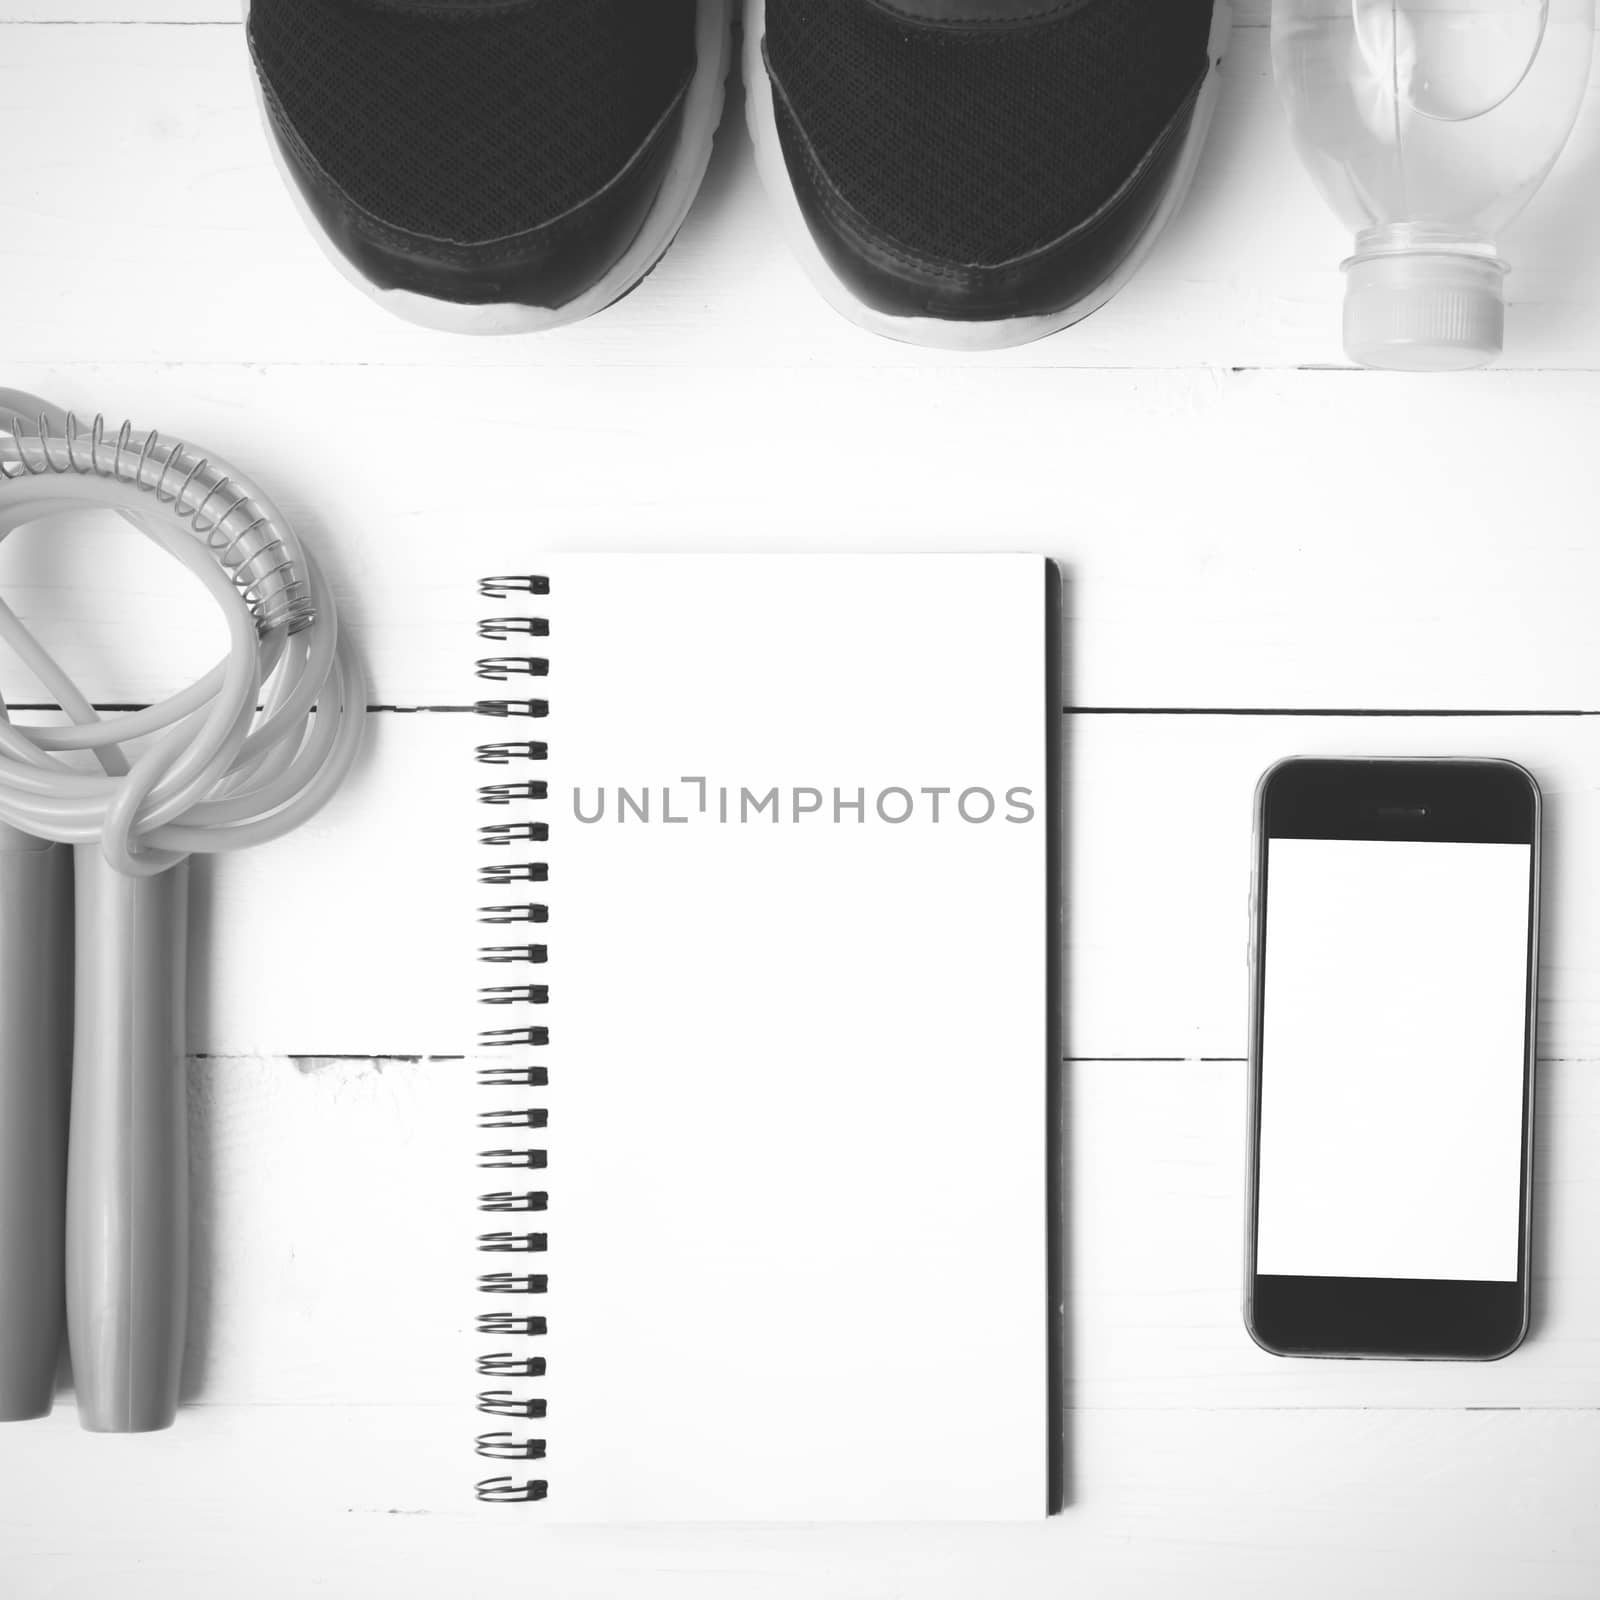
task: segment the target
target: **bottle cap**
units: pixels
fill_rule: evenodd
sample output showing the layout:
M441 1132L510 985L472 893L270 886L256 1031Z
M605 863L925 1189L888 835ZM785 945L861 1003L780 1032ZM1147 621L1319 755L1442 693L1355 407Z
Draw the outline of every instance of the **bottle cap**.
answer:
M1350 358L1366 367L1417 372L1464 370L1489 364L1502 350L1504 321L1503 281L1505 266L1496 256L1448 250L1415 250L1356 255L1345 262L1344 347Z

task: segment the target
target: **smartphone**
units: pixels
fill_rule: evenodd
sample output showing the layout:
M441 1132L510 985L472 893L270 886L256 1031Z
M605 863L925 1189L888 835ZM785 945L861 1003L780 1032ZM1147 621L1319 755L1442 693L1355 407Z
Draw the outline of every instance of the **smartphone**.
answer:
M1287 1356L1495 1359L1513 1351L1527 1332L1540 821L1540 791L1523 768L1502 760L1294 759L1274 765L1258 784L1252 905L1247 1329L1265 1350Z

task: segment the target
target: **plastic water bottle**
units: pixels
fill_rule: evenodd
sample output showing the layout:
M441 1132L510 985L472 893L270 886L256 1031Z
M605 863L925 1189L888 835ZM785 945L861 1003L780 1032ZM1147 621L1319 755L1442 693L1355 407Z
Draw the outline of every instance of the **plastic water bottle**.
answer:
M1589 78L1596 0L1272 0L1272 51L1275 74L1301 155L1323 194L1356 235L1345 269L1344 346L1351 359L1368 366L1418 371L1454 370L1484 365L1499 353L1503 340L1505 264L1496 250L1498 233L1523 209L1558 157L1576 119Z

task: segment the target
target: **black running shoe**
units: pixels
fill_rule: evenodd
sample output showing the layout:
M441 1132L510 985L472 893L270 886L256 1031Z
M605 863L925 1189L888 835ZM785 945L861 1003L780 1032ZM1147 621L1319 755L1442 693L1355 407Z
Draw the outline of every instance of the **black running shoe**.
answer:
M648 273L676 235L702 180L721 111L734 0L247 0L247 31L271 142L302 209L344 273L398 314L432 326L479 332L523 331L574 322L616 300Z
M791 244L829 301L864 327L902 340L970 348L995 348L1039 337L1079 320L1106 302L1130 276L1181 202L1197 163L1217 92L1219 63L1230 27L1227 0L796 0L746 0L746 74L749 115L762 177L780 209Z

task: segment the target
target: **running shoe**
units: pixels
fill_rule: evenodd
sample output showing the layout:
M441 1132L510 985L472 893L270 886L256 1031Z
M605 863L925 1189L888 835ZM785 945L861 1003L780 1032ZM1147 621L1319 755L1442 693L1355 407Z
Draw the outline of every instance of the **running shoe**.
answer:
M878 333L917 343L983 349L1023 343L1066 327L1103 305L1135 271L1179 206L1194 174L1214 105L1230 18L1224 0L745 0L747 109L761 175L781 215L788 241L827 299L852 320Z
M247 0L247 35L274 154L307 220L345 275L403 317L432 326L484 333L535 330L577 321L621 298L653 268L683 223L707 167L730 61L733 0Z

